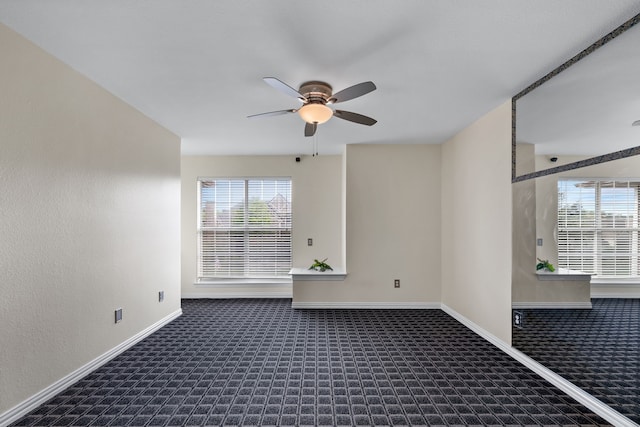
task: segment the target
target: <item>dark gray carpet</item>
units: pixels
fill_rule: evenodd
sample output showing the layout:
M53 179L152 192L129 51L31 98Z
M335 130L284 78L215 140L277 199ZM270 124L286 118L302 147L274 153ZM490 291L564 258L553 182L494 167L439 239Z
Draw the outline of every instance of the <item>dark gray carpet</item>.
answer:
M524 329L514 329L513 345L531 357L599 399L634 421L640 424L640 299L592 299L592 309L536 309L518 310L524 312Z
M78 425L95 426L323 425L607 425L601 419L440 310L292 310L290 300L184 300L182 316L15 423L22 426Z

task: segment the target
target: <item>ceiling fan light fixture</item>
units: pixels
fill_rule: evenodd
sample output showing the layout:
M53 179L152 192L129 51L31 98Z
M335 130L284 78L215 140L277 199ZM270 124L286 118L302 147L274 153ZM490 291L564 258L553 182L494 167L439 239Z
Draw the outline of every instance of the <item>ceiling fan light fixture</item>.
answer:
M321 124L327 122L333 115L333 110L325 105L320 103L309 103L299 108L298 113L303 120L308 123L313 124Z

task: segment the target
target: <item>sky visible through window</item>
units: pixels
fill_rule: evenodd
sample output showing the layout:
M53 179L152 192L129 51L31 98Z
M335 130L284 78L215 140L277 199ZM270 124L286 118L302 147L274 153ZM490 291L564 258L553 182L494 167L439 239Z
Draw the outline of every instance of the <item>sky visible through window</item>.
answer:
M210 203L216 203L216 210L221 211L243 203L245 198L244 191L244 180L232 180L219 179L206 184L207 188L202 190L201 201L203 205ZM248 199L269 202L279 195L290 200L289 190L290 182L287 180L273 180L266 182L261 180L249 181L248 190L249 190Z
M627 215L635 210L637 203L637 188L632 181L624 181L620 182L611 182L611 187L607 187L601 184L600 205L600 212L615 215ZM559 201L561 205L568 206L580 206L587 210L594 210L596 203L596 188L592 181L584 180L563 180L558 182Z

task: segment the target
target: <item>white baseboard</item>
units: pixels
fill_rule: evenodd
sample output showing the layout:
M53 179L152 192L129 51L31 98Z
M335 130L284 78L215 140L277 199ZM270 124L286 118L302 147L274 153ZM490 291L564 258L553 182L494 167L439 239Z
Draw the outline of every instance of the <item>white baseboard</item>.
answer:
M613 425L619 427L637 427L638 425L629 419L575 385L509 345L470 320L444 304L441 309L477 334L497 347L530 369L574 399Z
M183 292L181 296L182 299L226 299L249 298L283 298L292 299L292 291L288 290L284 291L270 291L262 292L258 291L244 292Z
M592 302L512 302L512 308L517 309L592 309Z
M420 302L292 302L292 308L297 309L440 309L440 303Z
M6 426L15 421L48 400L111 360L140 341L178 317L182 314L182 310L178 309L172 313L150 326L93 360L79 368L32 396L0 415L0 426Z

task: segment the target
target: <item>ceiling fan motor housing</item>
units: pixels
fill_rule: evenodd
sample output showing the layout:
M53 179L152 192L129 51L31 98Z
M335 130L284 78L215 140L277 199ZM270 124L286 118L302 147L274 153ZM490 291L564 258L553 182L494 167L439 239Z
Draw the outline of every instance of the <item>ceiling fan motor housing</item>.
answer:
M328 84L324 82L318 81L310 81L302 84L299 89L299 92L306 97L308 103L319 103L326 104L331 97L332 93L332 87Z

